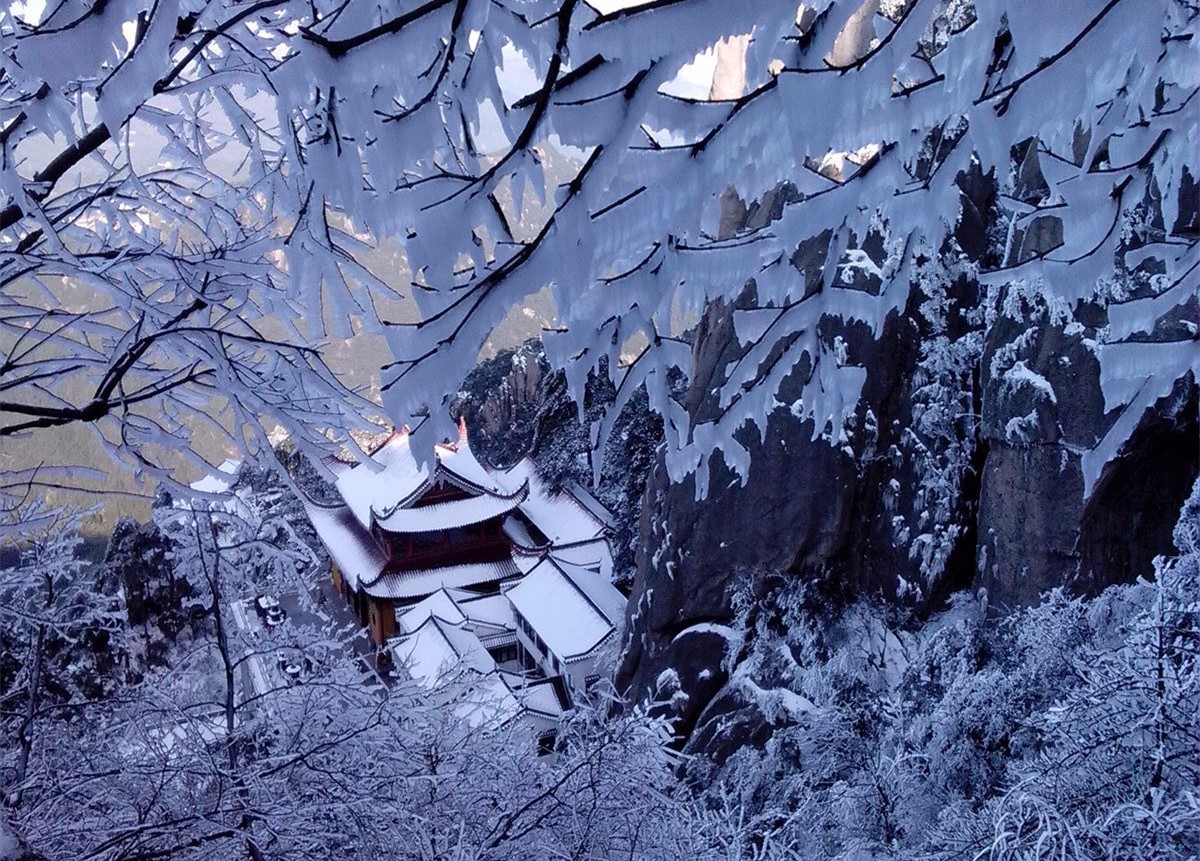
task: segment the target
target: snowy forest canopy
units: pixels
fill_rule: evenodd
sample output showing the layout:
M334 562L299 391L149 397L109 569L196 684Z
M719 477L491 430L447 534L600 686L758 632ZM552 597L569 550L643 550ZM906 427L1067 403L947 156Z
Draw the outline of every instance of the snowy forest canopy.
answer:
M609 691L573 714L551 759L516 727L478 733L403 685L382 694L346 651L345 631L295 624L255 637L230 625L229 599L306 580L323 557L289 491L336 443L362 453L350 431L408 422L426 443L447 434L452 401L497 326L549 287L556 320L542 336L546 356L589 424L583 446L651 462L653 451L621 451L633 403L641 436L662 433L664 470L705 498L717 459L743 485L772 412L806 421L820 444L886 461L862 398L879 366L866 358L898 317L922 327L911 431L919 450L913 522L894 517L892 541L919 562L919 583L887 571L910 596L942 594L980 426L979 390L987 379L1024 408L988 432L1015 448L1036 445L1064 391L1029 356L1044 322L1096 371L1100 418L1077 435L1059 429L1087 500L1149 411L1200 373L1196 312L1200 249L1198 8L1186 0L897 0L580 2L576 0L23 0L0 13L0 445L78 425L96 436L118 468L181 493L180 462L208 471L198 440L209 433L271 465L277 426L307 460L287 473L249 471L238 487L245 510L157 503L152 524L122 524L102 565L79 559L77 515L41 503L46 488L103 483L108 464L81 469L74 451L0 470L0 615L1 859L474 858L1194 859L1200 839L1200 567L1200 500L1192 490L1166 553L1143 578L1081 596L1059 590L1006 616L964 593L920 619L868 595L840 604L777 571L740 571L727 617L700 626L721 644L721 674L760 719L747 743L732 711L683 748L668 715L690 698L671 669L656 675L653 709ZM233 681L249 659L295 648L317 659L312 679L247 697ZM387 341L380 392L354 390L328 361L330 347L366 335ZM732 327L733 349L703 354L713 319ZM573 447L558 469L615 469L598 456L580 468ZM439 693L452 703L473 695L461 678Z

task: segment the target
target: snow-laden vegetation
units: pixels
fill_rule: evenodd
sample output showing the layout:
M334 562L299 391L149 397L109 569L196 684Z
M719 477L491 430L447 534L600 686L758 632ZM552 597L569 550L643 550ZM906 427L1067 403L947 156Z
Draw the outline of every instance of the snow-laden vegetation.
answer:
M712 712L700 725L712 744L684 746L662 714L614 698L576 712L551 758L513 726L470 731L405 685L384 686L337 625L310 621L311 569L321 560L288 492L340 444L364 459L359 432L407 422L426 444L447 433L460 382L511 315L547 292L543 412L514 411L556 481L594 479L622 518L619 552L631 558L636 498L652 473L705 495L718 457L743 485L768 414L785 409L818 442L862 464L884 459L912 467L887 480L890 542L918 565L891 596L928 610L971 529L981 437L1017 461L1035 452L1059 463L1080 506L1103 486L1147 415L1168 399L1180 410L1200 371L1195 315L1200 229L1197 176L1200 11L1189 0L1093 0L1057 4L960 0L656 0L640 3L533 0L20 0L0 14L0 443L39 441L50 457L0 464L0 730L0 848L49 861L88 859L910 858L1037 859L1194 858L1200 838L1196 664L1199 503L1194 492L1154 577L1081 598L1058 590L1015 614L965 595L927 622L865 600L845 606L775 571L748 577L735 617L686 628L725 643L726 694L759 713L750 739ZM84 428L135 481L166 488L152 525L122 525L103 566L80 559L77 515L49 508L38 496L69 485L105 489L107 475L54 433ZM862 403L889 363L867 361L888 328L911 325L916 380L897 443L875 449L881 418ZM270 461L280 431L309 470L249 477L227 508L216 490L187 503L185 469L209 473L205 448ZM377 388L353 389L326 361L346 341L373 337L387 346ZM254 625L239 602L288 587L304 609L282 624ZM650 569L681 550L669 525L650 522L641 539ZM675 667L656 668L664 715L690 698ZM300 685L263 669L284 650L307 656ZM688 334L696 320L732 327L732 343L718 348ZM1061 427L1078 401L1095 414L1068 439ZM1039 364L1046 330L1071 350ZM1013 408L986 417L982 389ZM646 582L634 612L648 615L656 584Z
M1200 484L1183 511L1174 535L1180 553L1157 561L1155 580L1114 587L1089 600L1052 592L1037 606L992 623L976 600L965 596L923 625L905 624L884 608L859 602L836 612L802 585L762 573L745 581L734 624L722 627L730 690L758 711L767 730L757 740L714 758L723 731L718 715L706 752L674 751L668 722L600 695L569 716L554 757L539 757L536 740L523 724L470 728L436 702L470 693L447 688L436 697L401 682L385 687L358 662L339 631L291 620L269 631L236 624L231 597L285 582L306 554L296 536L270 526L275 491L247 489L239 493L251 517L174 506L159 508L160 539L122 542L118 553L144 547L143 577L173 576L189 625L167 624L171 602L136 625L121 592L96 616L42 603L48 583L63 597L89 590L97 573L72 562L69 524L52 525L22 566L6 569L5 655L11 656L3 692L7 821L37 858L513 858L573 856L590 858L1027 859L1192 858L1200 833L1195 783L1200 777L1200 612ZM241 681L250 662L296 648L314 661L300 685L281 680L258 689ZM159 623L157 659L133 645ZM125 653L122 665L98 666L94 658ZM104 570L130 569L130 560L114 554ZM110 644L101 649L87 632L102 630ZM164 541L170 565L156 556Z
M769 736L737 750L720 765L701 757L686 764L690 779L710 806L737 811L763 857L963 859L1191 859L1200 843L1200 664L1200 488L1197 484L1174 533L1179 555L1157 561L1155 579L1111 588L1089 600L1051 591L1038 606L1011 615L998 625L973 598L964 597L922 626L903 626L886 609L859 603L835 614L802 585L764 576L747 582L728 660L732 689L762 715ZM713 743L730 731L716 714Z
M1196 365L1189 337L1147 346L1145 336L1191 295L1195 270L1196 9L1181 0L1111 0L1102 4L974 3L969 0L733 4L696 0L593 6L573 0L436 0L418 5L361 0L162 3L20 3L0 22L4 159L0 232L6 366L1 434L93 423L119 459L163 480L172 473L157 451L209 424L259 453L268 447L260 419L268 415L311 452L329 428L354 424L370 404L349 397L311 345L367 332L385 336L394 359L382 372L382 397L390 418L432 438L449 432L444 409L490 335L523 302L550 285L557 316L546 347L580 401L592 372L609 375L618 394L592 433L599 448L629 397L644 388L664 424L672 477L704 469L714 450L744 476L745 453L734 434L767 414L784 379L799 366L809 381L799 408L836 442L862 390L864 368L819 329L823 316L861 322L875 332L906 303L922 259L958 242L981 281L1036 292L1061 309L1087 298L1113 313L1097 349L1106 407L1121 417L1083 459L1089 489L1150 406ZM695 423L673 395L673 374L689 370L691 350L677 339L679 316L735 296L753 278L760 307L739 331L754 344L724 376L719 416ZM997 185L997 213L969 213L960 186L970 172ZM969 215L997 229L986 255L958 229ZM753 208L772 194L757 216L729 235L721 230L730 207ZM543 208L548 163L572 165Z

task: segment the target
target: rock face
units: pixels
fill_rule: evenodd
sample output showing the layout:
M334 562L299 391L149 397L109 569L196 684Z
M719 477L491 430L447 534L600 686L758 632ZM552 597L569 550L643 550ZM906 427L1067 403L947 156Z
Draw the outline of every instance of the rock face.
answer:
M662 435L661 419L650 410L644 389L635 394L624 407L606 449L598 486L594 486L588 425L599 418L602 406L613 399L612 387L596 378L590 383L585 405L585 422L580 424L578 405L570 395L564 375L551 371L539 341L530 341L513 350L507 350L482 363L468 376L452 407L452 414L466 418L471 430L474 449L492 466L506 467L532 453L542 478L555 488L574 482L588 488L612 515L615 570L620 577L632 570L638 534L639 503L651 471L655 448Z
M637 550L637 568L630 601L629 638L618 680L620 686L670 699L682 733L690 732L707 703L718 693L726 678L726 639L714 633L713 626L729 622L732 616L730 588L739 572L757 568L794 571L814 577L845 549L853 513L854 461L827 444L805 444L805 429L792 416L771 418L765 443L753 448L749 482L744 488L721 461L712 466L712 487L717 488L706 501L696 502L693 479L671 486L661 463L656 467L643 502L642 539ZM672 686L659 684L661 673L673 669Z
M619 685L670 713L692 746L716 756L756 739L764 727L726 681L738 647L722 632L733 616L733 593L760 571L806 579L830 599L870 594L904 606L919 619L959 588L983 589L994 612L1035 603L1043 591L1060 585L1085 593L1151 573L1153 556L1171 552L1170 529L1198 470L1197 383L1190 373L1141 417L1133 434L1088 489L1082 455L1100 444L1120 412L1106 407L1097 350L1109 320L1102 306L1055 307L1020 284L984 289L971 277L968 262L1015 262L1061 241L1062 224L1038 224L999 251L989 225L995 223L994 192L989 176L961 176L963 211L954 246L918 262L906 305L886 319L879 335L831 316L820 319L819 335L826 345L839 341L850 362L867 370L857 409L843 428L817 428L794 407L811 370L802 362L783 385L760 440L758 429L744 428L738 439L752 454L745 484L715 455L706 499L697 502L695 481L669 482L661 452L646 489ZM734 306L710 306L695 332L690 386L681 399L694 424L716 413L713 394L727 364L743 350L733 332L732 311L757 303L752 283ZM799 248L791 260L808 292L821 289L810 268L826 254L827 235ZM771 200L749 207L729 194L721 223L728 229L752 210L771 212ZM878 291L879 281L847 266L840 287ZM866 236L850 245L878 263L882 244ZM1155 331L1146 337L1180 341L1180 332ZM1195 300L1176 317L1195 321Z
M629 639L617 683L654 695L661 672L670 668L678 685L658 692L671 703L681 731L688 734L725 681L726 641L711 628L731 620L730 588L742 574L755 570L784 571L812 580L834 594L884 587L894 595L904 581L916 582L920 562L892 538L895 517L918 517L891 483L911 471L911 466L886 454L905 445L902 428L911 422L911 400L897 397L906 370L910 373L918 360L905 318L894 316L878 342L852 327L839 333L878 373L868 375L856 431L840 446L814 435L813 420L800 420L789 409L778 409L767 418L764 440L754 431L739 439L751 452L749 477L745 484L717 457L711 468L708 499L697 502L693 478L671 485L660 458L644 497L637 570L630 600ZM726 308L712 307L697 332L693 381L684 401L696 421L714 407L703 395L737 348ZM782 402L797 399L804 380L797 371L779 393ZM903 413L904 423L889 420Z
M488 462L506 468L528 453L532 447L544 381L549 370L538 342L528 342L516 348L502 351L496 356L484 362L469 375L451 406L452 415L464 417L476 436L475 446Z

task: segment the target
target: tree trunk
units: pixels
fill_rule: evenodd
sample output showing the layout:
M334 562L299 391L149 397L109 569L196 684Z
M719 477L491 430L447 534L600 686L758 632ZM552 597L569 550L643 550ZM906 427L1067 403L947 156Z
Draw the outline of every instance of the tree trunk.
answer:
M14 770L13 789L5 799L7 806L14 807L19 806L23 793L22 786L26 777L33 741L33 727L40 690L40 683L42 671L42 655L45 638L45 625L39 625L31 647L29 687L25 715L18 732L18 751Z

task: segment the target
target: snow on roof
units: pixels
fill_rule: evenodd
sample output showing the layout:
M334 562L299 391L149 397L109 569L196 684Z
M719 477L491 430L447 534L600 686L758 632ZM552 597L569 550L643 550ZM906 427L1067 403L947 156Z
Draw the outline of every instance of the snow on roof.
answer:
M521 705L527 709L548 717L557 718L562 716L566 708L559 694L557 684L554 679L533 679L512 673L506 673L502 671L500 675Z
M465 599L458 599L457 608L472 622L510 629L514 628L514 619L511 605L504 594L494 594L483 596L475 596Z
M444 587L465 587L494 582L519 574L519 570L510 558L494 562L472 563L434 568L384 572L373 579L364 579L364 591L372 597L394 599L408 599L424 597Z
M514 628L494 628L487 624L480 629L473 627L473 631L479 638L481 643L489 650L518 645L518 639Z
M465 588L446 586L445 591L457 604L461 604L462 602L473 598L480 597L478 593Z
M594 517L610 529L615 528L615 521L611 512L585 487L572 479L565 485L564 490L568 493Z
M533 569L536 565L540 563L546 554L545 551L533 550L526 550L514 545L512 557L522 576L526 574Z
M619 628L623 622L627 604L627 599L611 582L599 573L584 566L571 564L555 556L553 560L559 569L570 578L576 588L580 590L592 605L596 607L615 628Z
M455 678L462 685L454 690L455 697L450 706L453 712L473 727L485 724L501 724L510 721L525 709L497 669L494 661L476 636L435 616L430 616L414 631L397 639L391 647L394 658L413 680L428 689ZM537 697L537 704L544 708L545 695Z
M418 532L467 525L506 512L495 498L507 499L528 494L519 481L508 486L482 465L471 449L464 424L460 424L459 441L436 444L433 451L433 464L421 464L413 453L407 428L394 432L372 453L369 460L353 464L335 461L326 462L336 477L336 485L344 500L364 527L371 528L373 517L391 531ZM470 499L429 506L419 515L402 514L424 489L442 478L468 491L490 497L490 501L469 505Z
M534 539L525 523L519 517L511 516L503 520L502 527L505 534L515 545L521 548L533 549L537 547L538 542Z
M529 495L519 508L547 537L552 545L573 544L599 540L606 537L608 526L573 494L562 492L553 495L537 473L535 463L529 458L525 458L498 476L507 487L514 489L525 482L529 482Z
M378 577L386 563L386 557L373 538L361 525L347 506L327 507L302 497L305 510L316 532L352 589L358 589L360 582L368 582Z
M479 640L473 633L462 628L447 624L436 618L432 620L437 626L465 665L482 672L490 672L496 669L495 661L482 645Z
M336 485L344 500L362 526L369 528L371 524L371 511L390 511L421 489L427 482L430 471L428 465L419 465L410 447L410 438L408 432L400 431L392 434L371 456L371 460L357 463L337 476Z
M506 595L518 613L525 618L553 652L563 661L579 658L591 652L619 626L624 614L625 598L602 576L585 568L561 563L547 556L519 583L507 591Z
M444 587L433 593L399 615L397 622L399 629L402 633L410 633L418 628L428 619L435 616L454 625L464 622L466 617L453 598Z
M405 668L411 678L426 687L432 687L465 669L485 674L495 670L495 663L476 637L433 616L425 620L418 628L396 640L391 648L397 663Z
M515 623L511 606L505 596L498 594L480 596L463 590L442 588L403 611L396 620L402 634L411 633L431 617L435 617L454 626L465 627L490 646L495 639L515 632Z
M606 540L599 539L590 542L559 547L551 547L549 553L558 561L565 564L571 564L599 571L607 578L611 580L611 569L612 565L611 550Z
M323 455L320 460L323 465L327 467L332 474L337 477L353 468L354 464L347 462L337 455L328 453Z
M473 728L483 725L498 726L505 724L522 714L524 709L518 699L498 674L492 673L475 679L453 704L453 712Z
M612 564L608 541L610 517L592 496L577 486L551 494L537 473L534 462L526 457L505 472L486 469L472 452L464 423L457 442L442 443L434 447L435 466L417 464L406 429L394 433L372 452L370 461L340 467L335 483L347 505L343 507L307 506L319 534L354 589L362 584L374 598L419 599L446 587L457 588L519 576L538 567L547 548L559 565L598 568L607 575ZM546 536L548 547L537 547L538 541L517 517L506 518L504 531L514 543L512 559L501 562L386 572L382 551L369 531L374 523L393 533L433 532L462 527L507 514L516 510ZM479 496L416 507L411 506L434 481L443 479Z
M482 465L473 453L466 436L465 425L461 427L459 442L451 444L440 444L434 448L439 464L445 472L470 486L491 494L507 495L503 485L497 481L496 476Z
M395 533L410 533L431 532L476 524L505 514L517 507L528 495L528 485L522 485L515 493L502 495L488 494L413 508L397 507L388 517L377 517L376 523L385 530Z

